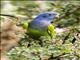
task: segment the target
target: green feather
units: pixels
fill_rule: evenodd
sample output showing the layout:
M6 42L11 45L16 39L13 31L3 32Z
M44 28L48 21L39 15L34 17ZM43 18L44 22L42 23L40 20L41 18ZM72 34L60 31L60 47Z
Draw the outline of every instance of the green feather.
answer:
M42 36L46 36L49 35L47 31L47 29L43 30L36 30L29 28L28 29L28 33L31 38L36 39Z
M36 30L29 28L28 29L28 33L30 37L36 39L42 36L50 36L52 39L55 33L54 28L55 27L51 24L50 24L47 29L43 30Z
M28 22L26 20L24 23L23 21L22 27L25 29L29 28L28 27Z
M53 25L51 23L48 27L48 32L52 39L54 35L55 34L55 30L53 29L55 29Z

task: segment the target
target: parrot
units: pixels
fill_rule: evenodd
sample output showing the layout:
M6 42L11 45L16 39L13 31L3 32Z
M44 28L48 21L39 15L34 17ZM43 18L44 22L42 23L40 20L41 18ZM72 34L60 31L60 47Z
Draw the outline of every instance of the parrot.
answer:
M27 33L29 36L30 37L34 39L37 39L41 37L42 36L50 36L52 38L54 36L55 32L54 29L56 28L52 25L51 21L52 22L54 18L58 17L59 19L59 14L56 12L46 12L39 14L39 15L32 20L32 21L27 24L25 23L23 24L25 28L26 24L28 26L27 29Z

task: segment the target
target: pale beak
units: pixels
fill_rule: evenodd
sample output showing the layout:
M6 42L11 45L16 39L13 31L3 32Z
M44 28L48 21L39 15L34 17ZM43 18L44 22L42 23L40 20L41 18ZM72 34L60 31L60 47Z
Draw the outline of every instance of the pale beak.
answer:
M55 17L59 19L59 15L58 13Z

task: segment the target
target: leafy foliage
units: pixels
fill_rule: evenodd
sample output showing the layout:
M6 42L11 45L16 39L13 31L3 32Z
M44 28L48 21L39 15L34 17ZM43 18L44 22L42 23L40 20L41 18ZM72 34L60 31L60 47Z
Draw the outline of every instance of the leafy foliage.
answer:
M56 33L53 39L52 40L48 40L48 39L42 36L40 40L34 40L28 37L28 35L26 36L23 35L25 34L21 34L20 40L21 38L21 40L17 46L13 48L7 53L8 57L12 60L53 60L53 59L57 60L59 59L61 60L70 59L68 60L72 59L76 59L74 60L80 59L80 1L6 1L8 2L2 1L2 9L1 8L2 12L0 12L5 14L5 12L15 15L21 15L20 18L21 22L20 20L19 24L25 22L27 19L27 22L30 22L34 17L38 14L51 11L55 11L59 13L60 15L60 16L59 20L55 19L52 24L60 29L56 32ZM3 7L3 6L7 4L9 4L13 7L9 9L11 10L9 11L5 10ZM62 30L62 32L58 32L60 31L61 28ZM40 41L41 39L41 43Z

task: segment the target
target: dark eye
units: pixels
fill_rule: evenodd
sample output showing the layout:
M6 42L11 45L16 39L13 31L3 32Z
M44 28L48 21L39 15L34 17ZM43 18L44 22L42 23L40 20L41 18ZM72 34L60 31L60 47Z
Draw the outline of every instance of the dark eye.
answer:
M48 14L50 16L53 14Z

